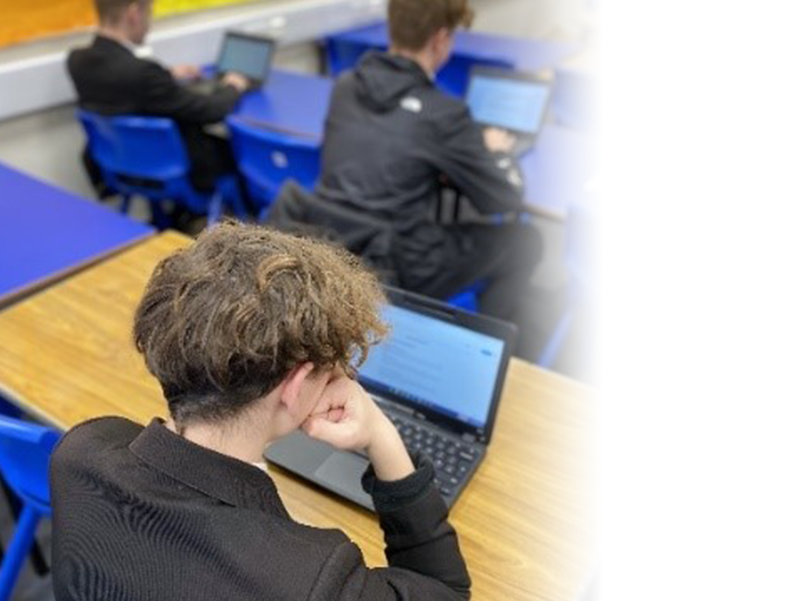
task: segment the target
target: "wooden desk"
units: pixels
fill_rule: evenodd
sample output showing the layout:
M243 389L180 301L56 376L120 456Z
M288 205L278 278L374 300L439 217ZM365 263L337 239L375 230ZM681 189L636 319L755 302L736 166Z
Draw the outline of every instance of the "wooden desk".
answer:
M587 459L582 445L588 438L588 390L561 377L516 360L512 362L490 452L475 478L451 512L474 582L474 600L573 601L583 584L589 563L588 506L583 484ZM153 416L167 414L160 390L132 346L130 330L134 308L158 259L190 242L189 237L165 232L0 314L0 389L9 398L54 425L65 429L95 415L119 414L146 424ZM369 565L384 564L382 538L374 516L273 467L271 471L288 509L297 520L320 526L342 528L362 548Z

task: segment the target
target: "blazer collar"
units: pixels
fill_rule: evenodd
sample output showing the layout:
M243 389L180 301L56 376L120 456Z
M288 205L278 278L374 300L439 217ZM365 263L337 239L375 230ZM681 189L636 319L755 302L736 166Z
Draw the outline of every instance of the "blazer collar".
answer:
M133 55L135 55L136 47L132 44L128 43L124 43L116 39L111 38L99 33L95 35L93 45L108 51L115 50L121 50Z
M189 441L168 429L162 420L156 418L130 443L129 450L140 459L154 468L187 486L232 506L254 509L265 511L270 509L288 517L273 481L264 471L250 464L216 452Z

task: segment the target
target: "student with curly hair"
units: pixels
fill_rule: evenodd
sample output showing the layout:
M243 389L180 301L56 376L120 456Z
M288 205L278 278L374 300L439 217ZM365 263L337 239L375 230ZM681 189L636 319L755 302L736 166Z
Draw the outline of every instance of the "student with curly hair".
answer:
M108 417L89 421L68 432L51 458L53 520L53 584L58 601L121 600L356 600L469 599L470 581L444 502L433 485L433 467L423 456L409 457L396 429L353 378L353 368L387 332L378 312L385 298L377 281L351 254L320 243L253 226L224 224L204 232L192 246L164 259L156 268L135 314L133 338L151 373L159 380L169 408L169 420L155 419L145 427L122 418ZM301 525L289 516L261 457L266 445L298 429L343 449L363 449L372 461L362 483L373 499L386 538L388 568L368 569L359 550L342 532Z

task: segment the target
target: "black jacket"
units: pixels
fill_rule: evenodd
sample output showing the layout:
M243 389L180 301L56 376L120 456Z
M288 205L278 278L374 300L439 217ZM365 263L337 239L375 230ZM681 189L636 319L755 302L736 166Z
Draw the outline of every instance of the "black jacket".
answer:
M418 458L418 470L406 479L391 483L379 482L370 469L364 477L365 490L372 493L386 539L389 568L367 569L358 548L340 531L319 529L297 523L288 514L270 477L258 468L194 444L175 434L156 419L146 428L121 418L101 418L76 427L66 435L52 456L50 480L53 512L53 585L57 601L201 601L205 600L246 601L338 601L453 600L468 599L470 582L445 505L433 485L433 469L429 461Z
M459 245L446 243L444 229L432 221L443 178L465 195L481 213L510 212L522 208L522 182L516 165L508 154L488 152L483 141L482 128L472 119L468 108L463 102L440 91L417 64L409 59L384 53L372 52L363 57L356 69L341 76L334 89L325 128L322 174L315 192L324 199L339 202L392 222L396 231L395 256L401 274L435 272L447 263L449 253L456 252Z
M155 61L138 58L127 48L115 40L98 35L90 47L73 50L68 56L67 67L77 93L79 104L84 109L106 115L132 114L169 117L176 121L185 141L193 172L201 176L205 174L219 175L222 167L218 156L218 146L202 131L202 126L223 120L235 107L241 95L234 87L226 86L212 95L207 96L194 93L174 80L170 72Z

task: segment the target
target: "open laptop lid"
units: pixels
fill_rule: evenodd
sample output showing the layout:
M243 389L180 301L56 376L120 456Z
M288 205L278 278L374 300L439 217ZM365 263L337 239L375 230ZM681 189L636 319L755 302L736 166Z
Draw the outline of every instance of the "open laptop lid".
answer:
M271 67L276 44L273 39L261 36L236 32L226 32L220 50L216 66L216 72L218 76L223 75L228 72L237 72L247 77L253 85L260 86L266 82Z
M516 326L483 315L466 312L441 302L387 286L387 293L391 304L384 308L384 317L393 329L386 341L371 349L368 359L359 369L358 379L370 393L411 409L418 415L459 435L471 435L476 440L487 444L490 440L509 360L516 337Z
M538 135L544 122L551 93L551 83L533 74L499 68L475 67L471 71L466 100L474 120L483 125L507 130L518 136L533 139Z

